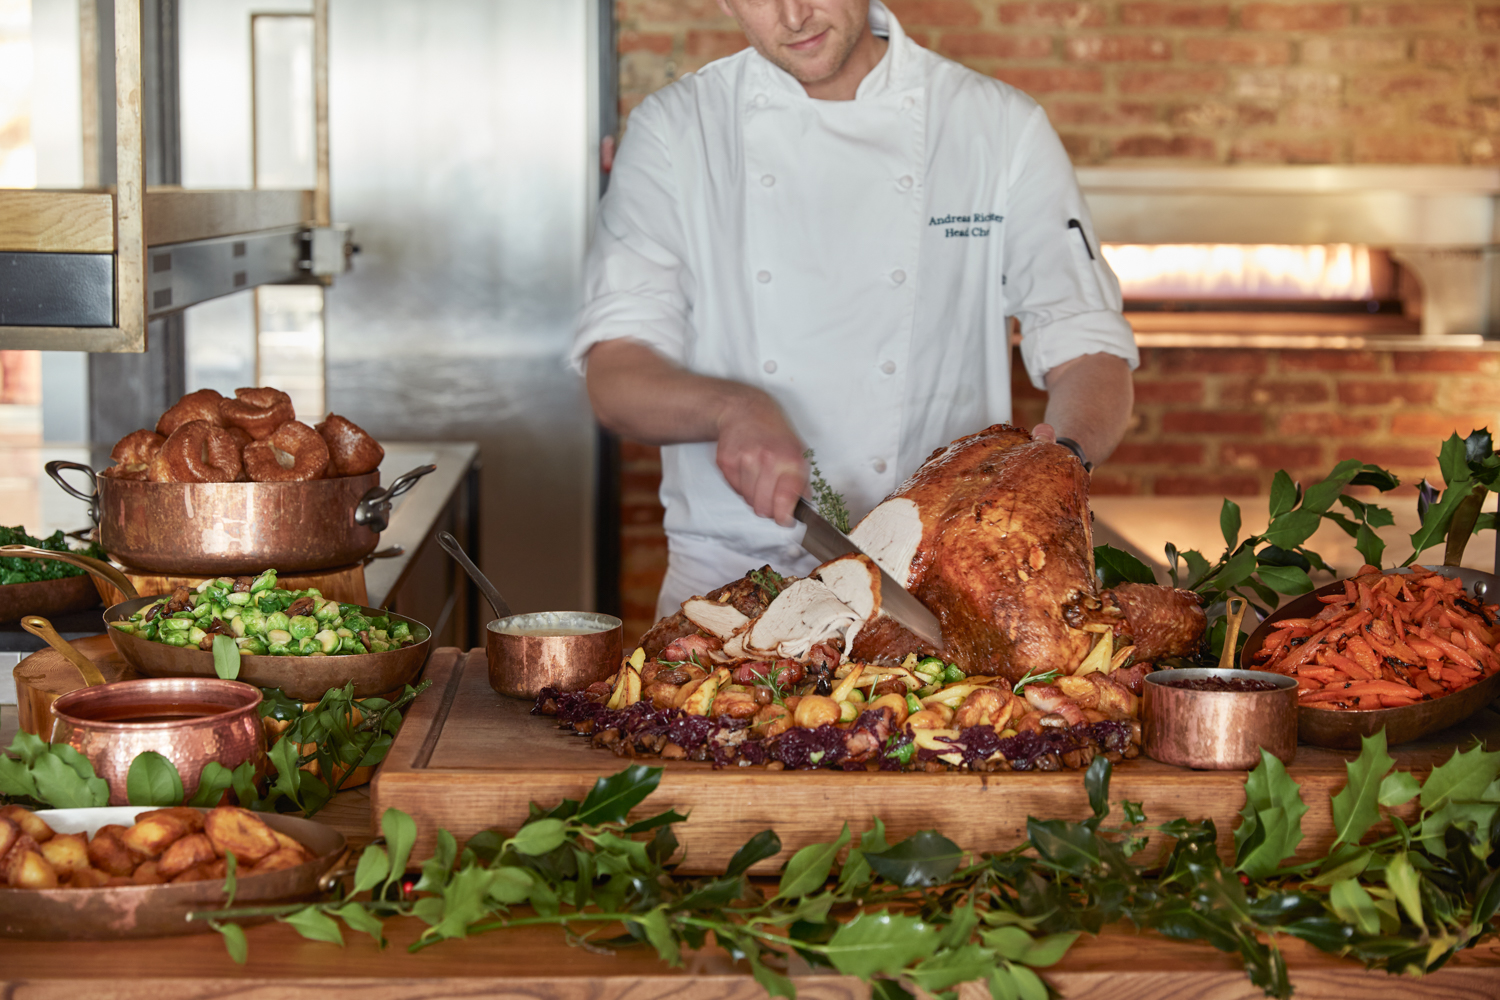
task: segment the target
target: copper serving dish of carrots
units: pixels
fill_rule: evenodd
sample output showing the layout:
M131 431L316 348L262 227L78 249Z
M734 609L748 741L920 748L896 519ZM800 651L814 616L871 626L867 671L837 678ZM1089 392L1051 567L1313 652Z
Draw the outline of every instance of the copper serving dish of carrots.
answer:
M1500 591L1490 575L1448 567L1385 573L1368 565L1356 576L1322 588L1289 603L1260 625L1241 652L1244 667L1292 676L1298 680L1299 726L1303 740L1327 746L1358 748L1358 738L1386 726L1389 743L1405 741L1457 722L1487 704L1500 682L1500 608L1484 600Z

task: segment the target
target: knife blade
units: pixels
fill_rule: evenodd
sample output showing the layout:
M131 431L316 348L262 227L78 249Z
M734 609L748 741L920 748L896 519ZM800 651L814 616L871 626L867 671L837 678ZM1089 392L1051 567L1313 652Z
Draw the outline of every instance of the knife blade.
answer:
M881 610L921 639L940 651L944 648L940 625L933 613L876 563L880 576ZM799 497L793 513L795 518L807 526L801 542L802 547L815 557L824 562L846 555L867 555L851 539L823 517L806 499Z

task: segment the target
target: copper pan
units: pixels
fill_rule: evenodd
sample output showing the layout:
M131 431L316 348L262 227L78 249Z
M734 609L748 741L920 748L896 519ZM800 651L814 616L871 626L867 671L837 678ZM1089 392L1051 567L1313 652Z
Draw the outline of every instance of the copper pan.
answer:
M96 940L145 938L203 933L212 929L205 920L186 921L186 914L224 908L224 881L216 879L187 883L81 889L36 890L0 888L0 937L29 940ZM296 867L259 875L241 875L237 880L235 907L310 900L331 889L332 871L348 850L344 836L326 825L291 815L259 813L266 824L298 841L314 855L314 859ZM128 825L134 815L151 807L47 810L38 814L59 832L92 832L108 822Z
M54 460L45 466L48 475L71 495L90 504L90 513L98 525L100 545L123 564L147 572L212 576L254 574L271 567L290 573L352 565L373 551L389 522L391 501L437 467L424 465L397 478L388 489L379 487L379 473L300 482L254 483L161 483L96 476L88 465ZM87 474L93 492L84 493L62 478L66 470Z
M37 559L63 562L85 570L85 575L36 582L0 585L0 622L18 621L28 615L48 616L95 607L99 602L98 590L90 579L90 575L98 576L114 584L125 579L116 569L103 561L72 552L59 552L26 545L13 544L0 546L0 557Z
M407 622L418 641L391 651L364 654L296 656L241 655L239 680L261 688L278 688L291 699L317 702L329 689L342 687L353 681L355 698L366 698L396 690L413 681L425 662L431 642L431 631L419 622L396 614L366 607L363 613ZM175 647L109 628L107 633L122 656L142 674L151 677L216 677L212 652L190 647ZM155 602L158 597L144 597L111 606L104 614L105 623L128 620L131 615Z
M129 770L137 755L150 749L163 755L175 765L182 780L185 798L195 793L202 770L211 760L231 769L249 760L262 773L267 740L258 712L262 693L248 683L214 678L151 678L88 686L59 696L51 707L56 720L52 742L67 742L90 762L96 774L108 783L110 805L125 805L129 802L126 785ZM154 709L164 713L170 705L186 702L213 707L214 714L156 722L108 721L109 715L121 709Z
M1494 674L1467 688L1444 697L1403 707L1364 711L1298 708L1298 732L1302 742L1334 749L1359 751L1362 738L1385 728L1388 747L1407 742L1460 723L1490 703L1500 691L1500 673ZM1344 591L1342 580L1292 600L1267 617L1246 642L1240 655L1244 669L1256 669L1254 658L1270 635L1274 623L1288 617L1311 617L1326 607L1317 598ZM1500 577L1463 567L1433 566L1425 567L1443 576L1462 579L1468 592L1486 603L1500 602Z
M1264 672L1214 668L1191 668L1158 671L1147 675L1143 693L1143 752L1162 763L1199 769L1248 770L1260 763L1262 748L1288 765L1294 761L1297 743L1296 682L1290 678ZM1276 685L1271 691L1205 691L1171 686L1173 681L1205 678L1260 680Z
M618 617L591 612L543 612L515 615L499 591L470 558L452 533L441 531L436 536L440 545L455 559L485 595L497 617L486 625L486 648L490 686L502 695L533 700L544 687L575 691L617 673L622 655L623 623Z

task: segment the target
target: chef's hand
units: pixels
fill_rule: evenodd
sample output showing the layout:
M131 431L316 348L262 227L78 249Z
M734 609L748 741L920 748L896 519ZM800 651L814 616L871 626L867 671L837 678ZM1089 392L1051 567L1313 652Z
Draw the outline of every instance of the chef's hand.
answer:
M731 487L750 504L758 516L772 518L785 528L794 524L792 513L797 499L807 486L808 468L803 455L806 447L774 401L754 389L737 406L726 408L720 422L716 458L718 466Z

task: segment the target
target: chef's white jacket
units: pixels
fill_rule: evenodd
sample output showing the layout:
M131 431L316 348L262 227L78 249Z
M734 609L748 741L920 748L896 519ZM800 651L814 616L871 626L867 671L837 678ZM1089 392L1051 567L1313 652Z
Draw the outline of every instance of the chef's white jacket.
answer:
M1081 354L1106 353L1139 363L1116 279L1102 257L1070 162L1041 108L1024 94L911 43L891 14L878 2L871 4L871 27L890 44L851 102L812 100L794 78L748 48L655 92L634 110L619 150L586 264L585 298L571 359L580 372L593 344L623 337L642 342L687 370L758 386L777 400L857 519L892 491L937 447L1011 416L1007 316L1019 318L1023 363L1039 389L1048 370ZM715 463L715 442L664 446L661 496L671 559L657 614L765 563L800 576L817 564L798 544L803 529L760 518L727 484Z

